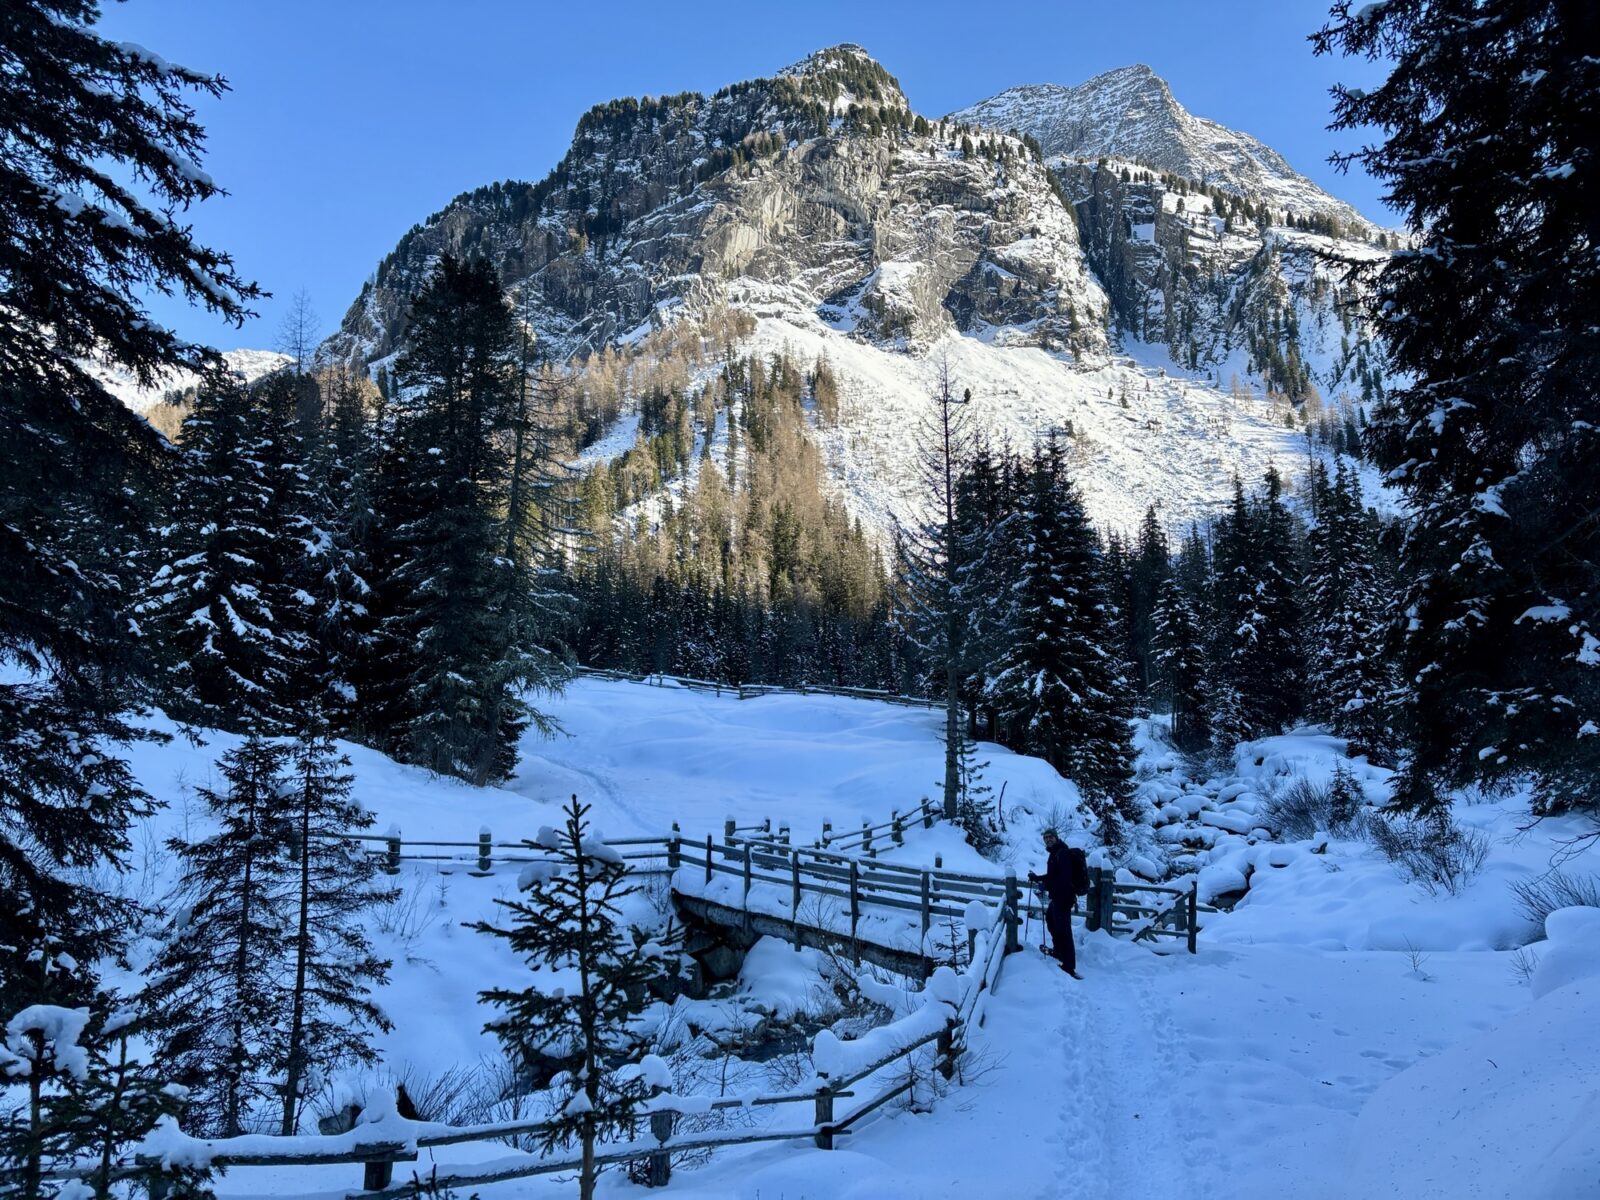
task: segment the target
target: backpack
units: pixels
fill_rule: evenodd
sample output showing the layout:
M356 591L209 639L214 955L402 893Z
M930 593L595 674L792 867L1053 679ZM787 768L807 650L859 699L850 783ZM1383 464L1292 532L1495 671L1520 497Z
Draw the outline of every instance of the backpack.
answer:
M1090 888L1090 878L1086 852L1080 847L1067 847L1067 854L1069 873L1073 894L1079 897L1087 896Z

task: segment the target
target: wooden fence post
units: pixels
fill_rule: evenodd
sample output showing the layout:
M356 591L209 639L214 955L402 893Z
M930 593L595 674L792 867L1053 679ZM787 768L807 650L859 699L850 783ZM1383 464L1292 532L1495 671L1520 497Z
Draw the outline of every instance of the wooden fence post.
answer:
M895 845L904 845L903 822L897 810L891 810L891 838Z
M834 1147L834 1139L831 1127L834 1117L833 1102L834 1098L832 1092L825 1083L822 1089L816 1094L815 1101L814 1123L818 1128L815 1138L815 1144L818 1149L831 1151Z
M785 845L789 845L791 840L791 829L788 821L781 821L779 826L778 835L778 841Z
M942 869L942 854L936 853L935 858L934 868L938 870Z
M400 868L401 848L401 832L398 826L391 826L387 836L387 849L384 869L385 873L392 875L398 874Z
M920 880L921 930L925 942L931 923L930 880L929 872L923 869Z
M938 1035L936 1041L936 1066L940 1074L948 1081L952 1078L955 1070L954 1053L953 1020Z
M763 818L762 826L762 830L765 835L770 836L772 832L772 820L769 816Z
M1005 925L1005 946L1004 953L1008 955L1018 952L1021 948L1018 932L1018 911L1020 904L1020 891L1014 866L1008 866L1005 875L1005 891L1003 920Z
M1101 929L1100 896L1100 882L1101 868L1092 866L1089 870L1090 880L1089 890L1085 898L1086 930L1092 932Z
M1116 930L1115 895L1115 874L1111 868L1102 868L1099 884L1099 906L1102 923L1101 927L1107 932L1114 935Z
M681 862L680 830L677 822L673 822L672 830L667 843L667 863L669 871L674 873L679 869Z
M1198 913L1197 880L1192 880L1187 900L1186 911L1187 941L1188 952L1192 954L1197 953L1197 919Z
M830 820L824 820L822 826L822 832L820 844L824 849L828 846L831 838L832 828L832 824Z
M363 1190L370 1191L382 1190L390 1186L393 1176L393 1163L389 1161L375 1161L363 1163Z
M872 830L868 820L863 817L862 844L862 851L870 857L876 857L872 847Z
M734 845L736 824L734 819L730 817L725 820L724 825L724 843L729 846Z
M930 805L927 797L923 797L921 803L921 809L924 829L931 828L933 824L933 811Z
M852 857L850 861L849 878L850 934L855 965L860 966L860 949L857 935L860 913L859 880L859 870L858 861Z
M478 845L479 850L477 868L479 873L488 874L492 865L492 834L487 825L479 828Z
M647 1186L656 1187L665 1186L670 1182L671 1166L671 1152L665 1148L651 1151L649 1159ZM670 1112L655 1112L650 1115L650 1128L652 1136L664 1145L673 1134L674 1114Z
M713 872L712 861L713 863L714 843L712 835L708 833L706 837L706 844L705 881L707 885L711 884Z
M752 845L747 840L743 847L743 905L748 911L750 894L752 883Z

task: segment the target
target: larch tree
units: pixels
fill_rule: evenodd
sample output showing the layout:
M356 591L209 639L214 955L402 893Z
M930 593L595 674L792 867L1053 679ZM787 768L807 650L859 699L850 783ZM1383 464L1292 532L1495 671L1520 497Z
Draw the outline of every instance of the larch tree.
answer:
M944 816L949 820L957 820L961 787L961 744L966 735L961 692L967 655L968 611L961 589L960 537L957 515L958 481L974 449L969 417L970 390L958 397L947 361L941 363L930 410L918 430L917 449L923 516L897 527L896 547L902 584L901 594L908 631L927 665L929 686L944 702L945 767L942 787Z

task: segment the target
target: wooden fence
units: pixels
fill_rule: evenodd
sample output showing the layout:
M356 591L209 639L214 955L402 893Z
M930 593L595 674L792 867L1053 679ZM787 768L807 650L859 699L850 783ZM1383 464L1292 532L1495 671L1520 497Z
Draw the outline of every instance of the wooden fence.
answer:
M888 1048L865 1064L832 1076L818 1071L810 1086L790 1093L710 1099L659 1094L648 1102L640 1125L649 1127L645 1137L637 1126L627 1141L601 1144L594 1160L597 1165L640 1164L652 1186L668 1183L674 1154L773 1141L807 1141L826 1151L867 1116L915 1086L921 1069L912 1067L911 1058L933 1045L931 1068L950 1080L965 1046L967 1029L982 1024L984 999L997 983L1005 955L1016 949L1014 911L1000 909L982 938L980 954L961 978L959 1000L932 1029L924 1009L872 1033L888 1033ZM165 1151L187 1162L205 1162L220 1168L346 1165L362 1167L362 1188L348 1193L351 1200L390 1200L579 1169L581 1157L573 1152L547 1156L525 1156L472 1165L435 1167L396 1186L394 1164L417 1162L421 1151L460 1144L544 1136L552 1127L545 1121L516 1121L461 1127L389 1118L371 1129L320 1139L250 1135L228 1139L187 1139ZM718 1111L782 1105L811 1105L810 1119L774 1129L731 1129L679 1134L675 1128L680 1117ZM110 1181L142 1180L154 1196L164 1195L163 1155L136 1151L109 1171ZM840 1114L839 1101L857 1099L857 1087L900 1065L900 1076L880 1080L867 1098ZM99 1174L97 1165L51 1172L51 1179L88 1178ZM894 1036L898 1025L915 1022L911 1037ZM17 1172L0 1172L1 1181Z

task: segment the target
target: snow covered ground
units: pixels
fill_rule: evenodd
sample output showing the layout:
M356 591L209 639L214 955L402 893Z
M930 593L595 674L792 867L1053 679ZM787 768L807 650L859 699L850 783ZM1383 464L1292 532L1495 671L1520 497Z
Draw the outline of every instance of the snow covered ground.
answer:
M1575 909L1551 917L1552 940L1518 951L1536 932L1518 912L1507 883L1539 873L1574 825L1553 821L1524 834L1525 811L1514 798L1459 809L1490 840L1487 867L1457 895L1429 895L1358 839L1275 846L1229 830L1197 858L1232 863L1248 856L1250 892L1233 912L1211 917L1194 957L1079 931L1081 984L1065 977L1035 947L1007 961L983 1028L971 1037L973 1077L920 1114L887 1105L826 1153L799 1142L729 1150L673 1175L672 1194L704 1200L1010 1196L1219 1197L1511 1196L1574 1200L1600 1191L1600 918ZM503 789L468 789L351 746L359 799L408 836L471 840L483 824L505 841L549 823L569 792L593 801L597 826L613 836L659 832L676 819L686 834L718 830L724 818L788 820L805 841L829 818L839 830L934 794L941 756L936 714L867 701L781 695L752 700L585 679L549 705L567 736L527 743L517 776ZM524 972L496 941L462 929L514 888L513 867L482 877L423 863L403 870L404 906L379 915L376 943L396 964L380 1000L397 1027L379 1041L389 1071L421 1078L494 1060L475 993ZM1187 828L1177 809L1237 815L1290 778L1330 771L1338 743L1310 731L1244 747L1230 775L1187 781L1145 730L1145 787L1153 818ZM157 892L169 867L157 837L199 824L192 792L230 738L137 749L137 773L170 807L134 840L144 854L129 888ZM1076 795L1040 762L985 746L990 784L1005 787L1016 869L1037 867L1037 823ZM770 1010L816 985L816 957L765 944L748 959L742 987ZM337 1194L353 1189L352 1167L232 1171L218 1187L223 1196ZM906 859L979 865L948 829L908 833ZM425 1152L421 1170L505 1156L510 1148L479 1144ZM569 1195L571 1182L539 1178L480 1189L489 1197ZM1600 869L1592 849L1564 868L1580 875ZM635 1194L619 1174L603 1180L602 1195ZM806 1125L810 1115L782 1111L755 1119Z

